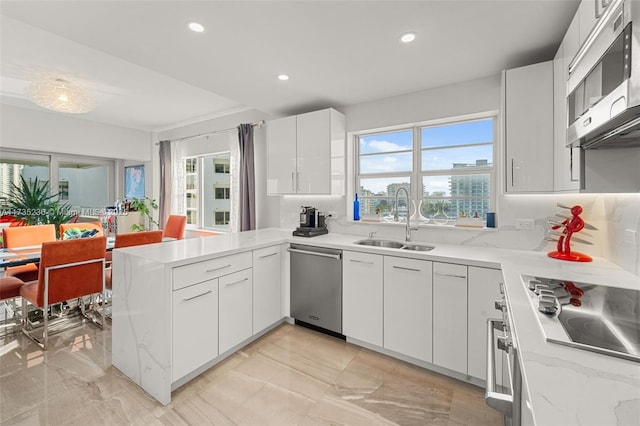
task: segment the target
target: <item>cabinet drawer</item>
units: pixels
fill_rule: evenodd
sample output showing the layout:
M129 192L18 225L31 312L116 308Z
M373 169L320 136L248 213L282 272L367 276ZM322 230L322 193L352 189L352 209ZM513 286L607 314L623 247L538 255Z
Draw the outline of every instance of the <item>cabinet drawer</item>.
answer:
M434 279L464 280L465 284L467 279L467 266L465 265L451 264L447 263L433 262L433 271Z
M249 252L213 259L173 268L173 290L177 290L191 285L236 272L248 268L252 267L252 252Z

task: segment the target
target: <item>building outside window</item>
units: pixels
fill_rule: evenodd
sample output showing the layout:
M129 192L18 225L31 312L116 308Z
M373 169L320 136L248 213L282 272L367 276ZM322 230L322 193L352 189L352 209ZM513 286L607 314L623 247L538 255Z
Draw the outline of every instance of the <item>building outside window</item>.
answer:
M404 218L419 208L419 213L433 223L452 223L457 217L478 215L483 218L491 209L494 195L492 191L494 176L493 162L495 117L488 115L472 120L452 120L447 123L432 124L428 123L384 132L368 133L364 132L357 135L356 154L356 186L361 202L361 215L381 215L391 220L396 209L400 218ZM399 188L405 188L411 197L410 205L406 205L404 192L395 207L395 195Z
M184 159L185 163L186 184L185 199L187 219L187 224L205 228L224 230L230 230L231 195L230 168L230 155L228 151L222 153L208 154Z

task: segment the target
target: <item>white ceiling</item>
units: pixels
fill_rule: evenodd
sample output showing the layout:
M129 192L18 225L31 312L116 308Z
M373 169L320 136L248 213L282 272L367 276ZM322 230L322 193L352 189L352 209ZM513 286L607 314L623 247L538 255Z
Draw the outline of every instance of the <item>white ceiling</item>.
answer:
M39 109L24 96L30 77L40 71L53 71L68 80L81 82L97 94L98 107L80 118L145 130L159 130L203 118L220 116L252 107L273 114L292 114L331 106L340 107L497 74L502 70L553 58L580 0L525 0L325 1L240 1L177 1L53 0L45 1L1 0L0 92L2 103ZM202 22L207 32L198 35L185 28L189 21ZM403 46L397 39L406 31L418 33L415 42ZM292 76L286 83L276 78L282 72Z

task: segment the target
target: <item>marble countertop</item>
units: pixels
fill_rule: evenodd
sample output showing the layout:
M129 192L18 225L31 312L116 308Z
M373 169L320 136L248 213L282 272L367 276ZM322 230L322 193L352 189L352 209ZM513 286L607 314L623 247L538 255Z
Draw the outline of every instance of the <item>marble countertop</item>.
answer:
M353 243L365 237L355 235L329 234L312 238L292 237L291 230L275 229L261 230L168 242L160 244L120 249L169 266L177 266L277 244L296 243L428 260L502 269L515 338L523 371L523 383L529 396L528 406L537 425L640 425L640 363L546 342L525 288L520 278L521 274L533 275L628 288L640 289L640 278L599 257L588 263L565 262L549 258L545 253L436 243L433 251L423 252L357 245Z

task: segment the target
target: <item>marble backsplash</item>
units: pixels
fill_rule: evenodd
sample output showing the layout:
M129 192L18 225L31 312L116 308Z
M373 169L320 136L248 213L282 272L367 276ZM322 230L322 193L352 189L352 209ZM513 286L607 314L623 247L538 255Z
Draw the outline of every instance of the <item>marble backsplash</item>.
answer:
M574 235L593 244L589 245L573 242L572 249L593 256L603 257L636 275L640 275L640 194L539 194L503 195L499 197L495 229L479 229L432 225L423 225L416 231L411 232L415 242L457 244L482 247L492 247L545 252L555 250L555 242L545 241L550 225L546 222L557 212L568 212L556 206L558 203L570 206L579 205L583 207L582 218L598 230L584 230ZM367 236L371 231L379 238L404 239L405 225L383 223L355 222L344 212L351 212L351 202L347 202L344 197L316 197L286 196L280 198L280 227L293 229L298 225L300 205L311 205L333 216L327 220L330 232ZM536 227L532 230L516 230L516 219L534 219Z

